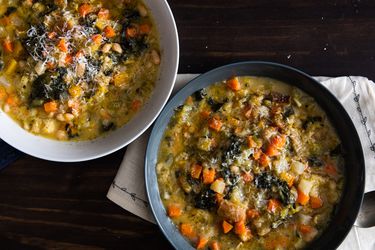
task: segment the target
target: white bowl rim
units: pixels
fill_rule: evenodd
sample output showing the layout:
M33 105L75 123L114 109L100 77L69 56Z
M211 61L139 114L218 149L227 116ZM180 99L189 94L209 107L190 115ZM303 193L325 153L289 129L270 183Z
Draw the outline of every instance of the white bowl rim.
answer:
M168 66L164 65L169 68L166 78L169 78L169 84L168 89L163 89L163 95L161 99L159 98L158 106L155 107L151 101L155 97L156 87L150 99L131 121L122 127L105 135L90 141L80 141L74 142L70 141L66 142L54 140L34 135L26 131L22 128L6 114L0 108L0 138L7 143L17 149L25 153L38 158L51 161L62 162L78 162L96 159L110 154L126 146L135 140L149 128L158 116L168 100L172 92L177 75L179 63L179 41L177 28L173 14L169 5L166 0L155 1L151 0L144 0L144 3L151 9L155 22L158 27L162 50L165 49L162 45L163 38L160 29L162 28L158 22L158 18L155 14L151 6L152 4L164 12L169 25L169 37L173 46L166 48L174 51L168 51L172 56L168 62ZM104 150L96 150L92 152L79 152L73 156L68 156L64 153L60 154L57 149L60 147L67 149L73 145L75 149L83 149L91 145L96 142L105 141L115 140L117 142L108 147ZM134 127L132 133L128 135L121 141L118 135L121 129L123 132L130 124ZM54 154L51 154L49 146L46 147L45 150L37 150L36 148L40 142L46 145L54 145ZM141 115L147 111L149 107L152 113L146 117ZM139 126L135 124L137 120L141 120L144 126ZM28 140L32 140L33 145L27 145L23 144ZM159 74L162 75L163 56L162 61ZM14 126L10 135L8 130L10 126ZM160 84L160 75L158 81Z

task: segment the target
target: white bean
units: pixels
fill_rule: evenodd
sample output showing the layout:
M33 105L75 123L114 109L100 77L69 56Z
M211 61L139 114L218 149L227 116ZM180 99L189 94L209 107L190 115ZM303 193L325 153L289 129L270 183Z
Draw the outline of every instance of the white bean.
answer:
M143 17L147 16L148 13L146 7L144 5L140 4L138 4L137 8L139 12L139 14Z
M8 113L10 110L10 106L8 104L4 104L3 111L4 109L4 112Z
M112 48L112 44L108 43L104 45L103 44L102 51L104 53L108 53L111 49Z
M123 49L122 49L120 44L116 43L115 42L112 46L112 50L120 54L123 52Z
M158 52L156 50L152 50L151 53L152 60L155 65L159 65L161 60L160 61L160 56Z
M45 64L41 61L38 61L39 62L35 65L34 69L35 71L38 75L42 75L46 70Z

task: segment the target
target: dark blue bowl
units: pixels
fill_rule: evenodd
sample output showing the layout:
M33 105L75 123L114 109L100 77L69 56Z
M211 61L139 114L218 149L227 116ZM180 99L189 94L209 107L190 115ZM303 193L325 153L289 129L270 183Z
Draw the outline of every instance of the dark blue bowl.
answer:
M159 145L165 130L176 107L183 104L186 98L196 91L208 86L213 83L226 79L234 75L239 76L243 76L247 75L268 77L276 79L297 87L313 97L317 102L326 112L337 131L342 142L345 160L345 170L346 180L342 198L332 215L332 221L319 238L317 239L308 246L309 249L320 249L324 250L337 248L345 238L350 230L356 218L363 199L365 180L365 172L364 159L360 140L354 125L346 111L333 94L320 83L308 75L294 68L279 64L267 62L258 62L243 62L231 64L217 68L199 76L191 81L174 96L167 104L154 124L147 147L145 161L145 174L146 188L152 211L159 226L164 234L173 246L177 249L194 249L185 238L181 236L177 228L167 216L159 194L157 176L155 168L157 160Z

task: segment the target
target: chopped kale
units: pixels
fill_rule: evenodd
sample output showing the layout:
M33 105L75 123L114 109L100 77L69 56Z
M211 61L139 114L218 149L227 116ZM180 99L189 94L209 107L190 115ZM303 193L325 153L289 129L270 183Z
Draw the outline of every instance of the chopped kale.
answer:
M288 118L289 117L295 113L293 107L291 106L287 106L284 111L283 115L284 119Z
M8 16L13 13L17 10L17 7L11 6L10 7L9 6L4 14L4 16Z
M40 76L33 82L30 96L29 97L29 104L42 103L48 100L59 100L67 96L67 84L63 81L63 77L66 73L66 69L59 68L54 72L47 72Z
M323 166L324 162L320 159L319 159L315 156L311 156L307 158L309 165L315 167L319 167Z
M204 89L201 89L193 93L193 96L196 101L200 101L205 98L206 94L207 96L206 89L202 88Z
M312 117L310 116L303 122L302 127L305 131L311 123L312 124L316 122L322 122L323 118L322 120L322 117L318 116L314 116Z
M46 46L48 38L49 37L45 36L46 32L46 27L42 24L37 24L39 25L31 26L30 28L27 32L27 38L23 41L24 47L26 50L34 60L40 60L44 61L45 57L45 53L44 53L46 49L45 44Z
M205 209L209 209L216 206L215 192L210 189L205 189L195 197L195 206L196 208Z
M67 133L69 138L71 139L79 136L77 129L76 129L69 124L66 124L65 129Z
M108 132L106 131L114 130L116 129L116 125L112 122L108 122L110 123L102 123L102 124L101 128L103 132Z
M229 144L226 150L225 150L223 162L230 160L233 160L235 156L241 153L241 149L240 148L243 143L243 141L239 138L235 136L232 136L229 141Z
M148 48L149 46L146 41L145 37L141 37L129 38L125 36L127 35L122 35L122 41L121 45L128 53L129 54L136 55L136 56L141 54L144 50ZM126 34L126 30L124 30L123 33L125 32Z
M0 60L0 70L3 70L4 66L4 64L3 60Z
M208 105L211 107L212 111L217 112L223 105L223 103L219 103L215 101L214 101L210 96L207 100Z
M270 173L266 172L264 172L256 176L254 181L257 188L261 189L265 189L267 190L273 194L278 195L281 200L285 205L287 204L291 204L295 202L295 198L290 191L290 189L285 181L283 181L279 179Z

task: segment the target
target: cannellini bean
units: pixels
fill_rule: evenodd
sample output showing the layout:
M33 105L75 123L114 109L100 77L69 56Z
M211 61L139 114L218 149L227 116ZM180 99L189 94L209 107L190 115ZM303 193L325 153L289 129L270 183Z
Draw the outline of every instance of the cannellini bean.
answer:
M112 46L112 50L120 54L123 52L123 49L122 49L120 44L116 43L115 42Z
M144 5L140 4L138 4L137 8L141 16L143 17L147 16L148 13L147 10Z
M30 130L30 126L28 122L24 121L23 126L24 129L26 130Z
M69 113L65 113L67 114L64 114L64 117L67 122L68 122L74 119L74 115Z
M84 75L86 68L86 67L85 63L79 63L76 68L76 74L78 77L82 77Z
M159 65L160 63L160 57L159 53L155 50L152 50L151 53L152 60L154 64Z
M103 53L107 53L111 50L112 46L112 44L108 43L104 45L103 45L102 49L101 49Z
M38 75L42 75L46 70L45 64L41 61L38 61L39 62L35 65L34 69L35 71Z
M4 112L8 113L10 110L10 106L8 104L4 104L3 111L4 109Z

